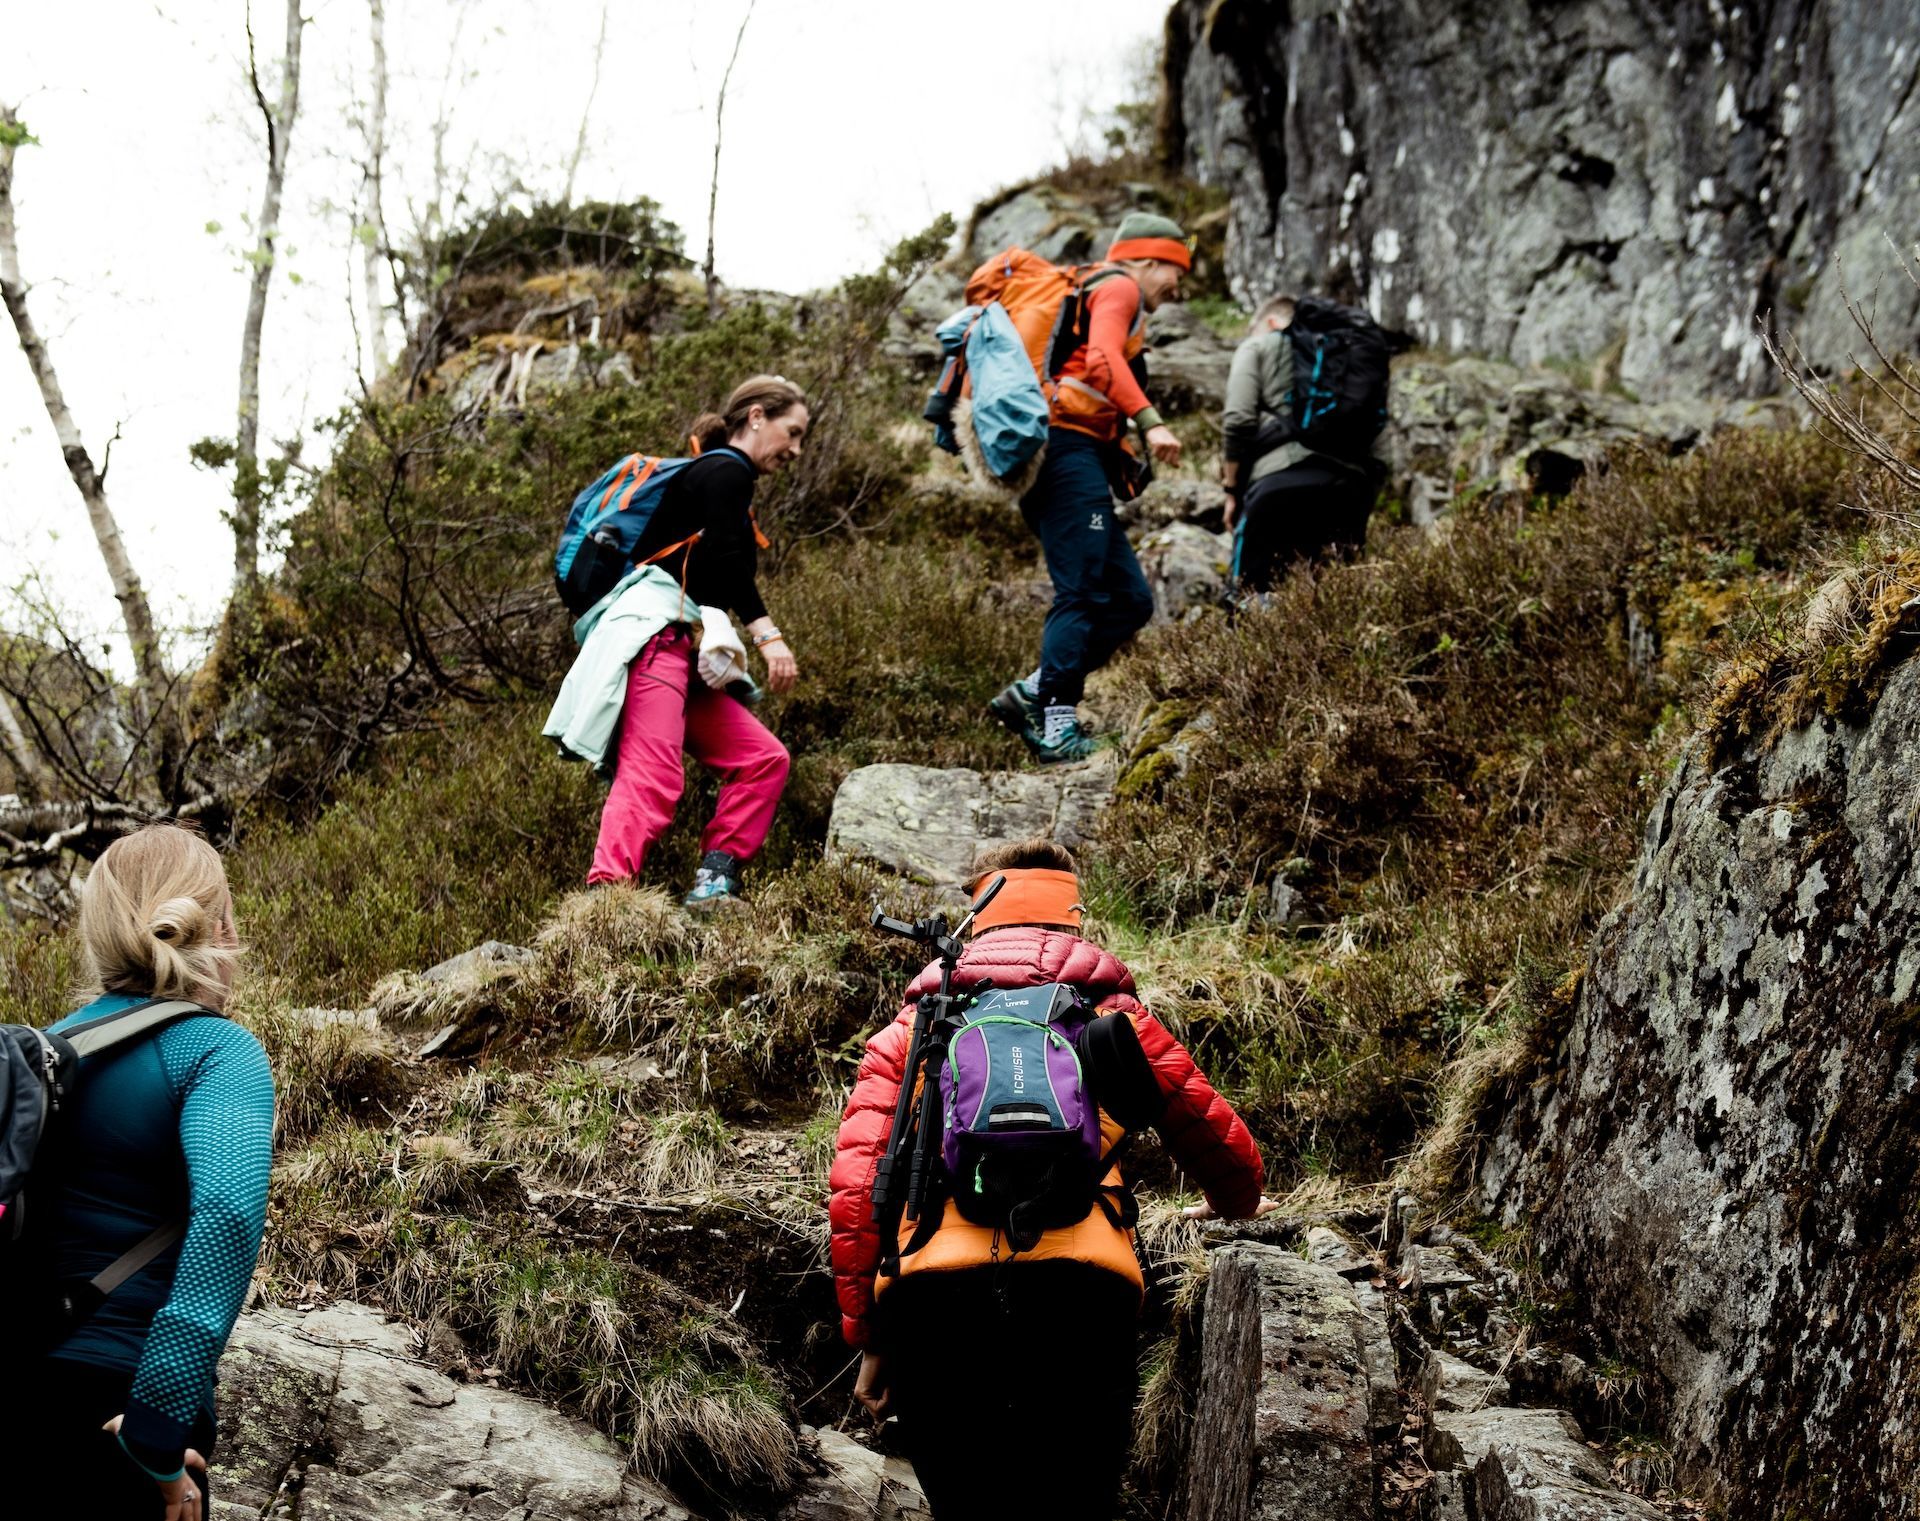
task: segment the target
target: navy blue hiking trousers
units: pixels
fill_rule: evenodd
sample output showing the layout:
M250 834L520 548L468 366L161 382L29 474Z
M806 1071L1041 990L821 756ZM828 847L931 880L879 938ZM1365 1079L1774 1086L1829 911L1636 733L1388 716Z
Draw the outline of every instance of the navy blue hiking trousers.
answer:
M1103 666L1153 616L1153 596L1115 511L1099 443L1085 434L1057 428L1050 430L1046 457L1036 483L1021 502L1022 514L1041 541L1055 596L1043 631L1039 691L1043 704L1074 705L1081 700L1087 675Z

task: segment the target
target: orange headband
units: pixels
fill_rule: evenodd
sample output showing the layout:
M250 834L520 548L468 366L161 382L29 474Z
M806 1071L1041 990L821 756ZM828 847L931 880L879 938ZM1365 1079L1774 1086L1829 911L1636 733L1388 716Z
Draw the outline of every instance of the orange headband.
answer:
M980 889L994 876L1005 876L1005 884L971 926L974 934L1000 926L1033 924L1077 927L1082 913L1079 882L1075 873L1052 869L1028 868L984 873L974 883Z
M1190 270L1192 261L1191 252L1187 244L1180 240L1161 237L1147 237L1115 241L1106 253L1109 260L1115 262L1137 259L1153 259L1175 264L1183 270Z

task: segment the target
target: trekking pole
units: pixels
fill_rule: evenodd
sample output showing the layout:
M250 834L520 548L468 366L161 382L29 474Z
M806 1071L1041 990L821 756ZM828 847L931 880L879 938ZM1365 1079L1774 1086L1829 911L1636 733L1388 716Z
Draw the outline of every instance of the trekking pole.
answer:
M872 1198L872 1219L881 1224L905 1201L900 1198L895 1165L905 1149L914 1112L915 1082L928 1052L934 1023L947 1015L953 1002L952 979L962 948L961 936L1006 883L1002 874L976 899L961 922L950 934L944 914L913 922L890 918L876 907L870 919L870 927L924 944L935 951L941 968L939 991L916 999L916 1014L886 1151L877 1168ZM913 1209L908 1218L916 1218L918 1198L924 1191L924 1144L912 1148L908 1186ZM935 1112L922 1106L921 1119Z

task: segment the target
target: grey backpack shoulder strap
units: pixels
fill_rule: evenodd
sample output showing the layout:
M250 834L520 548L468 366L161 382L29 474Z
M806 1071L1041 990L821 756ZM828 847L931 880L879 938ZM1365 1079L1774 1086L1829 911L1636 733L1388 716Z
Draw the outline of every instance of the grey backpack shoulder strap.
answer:
M110 1294L184 1236L186 1227L181 1222L171 1222L154 1230L90 1280L92 1286L102 1297Z
M155 1000L112 1013L61 1033L81 1057L97 1054L139 1038L182 1018L215 1012L198 1003L184 1000Z

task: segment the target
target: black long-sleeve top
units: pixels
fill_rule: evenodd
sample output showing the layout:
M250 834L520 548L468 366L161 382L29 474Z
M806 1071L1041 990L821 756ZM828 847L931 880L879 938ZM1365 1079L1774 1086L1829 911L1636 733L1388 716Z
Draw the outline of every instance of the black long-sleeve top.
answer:
M658 562L667 573L682 581L687 595L695 604L732 610L746 624L767 615L757 584L758 545L750 510L758 472L732 451L717 451L687 464L671 481L635 547L633 561L637 564L699 533L697 542L676 550Z

